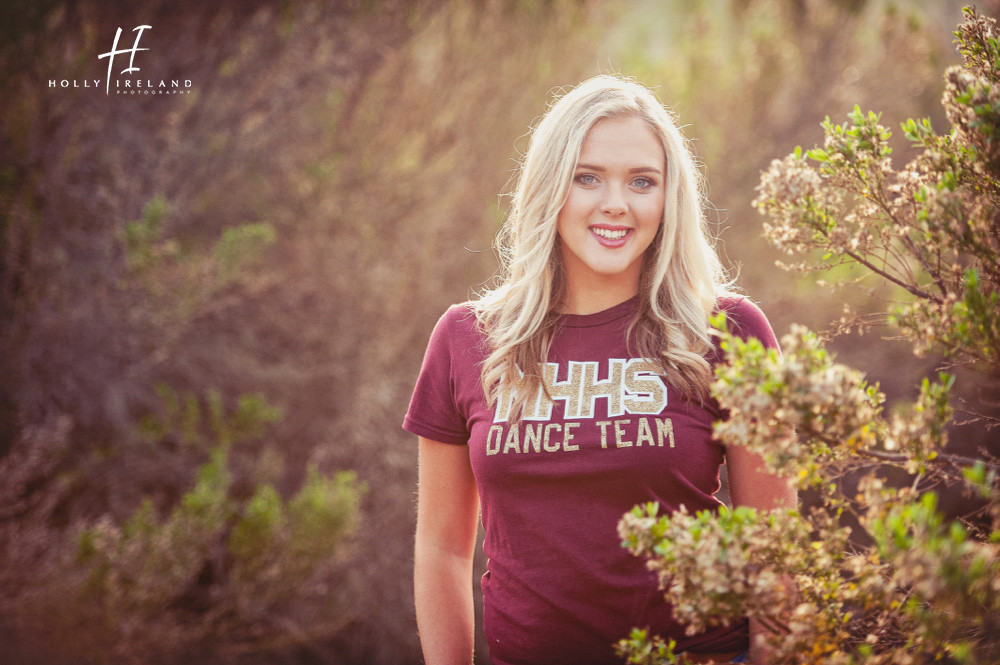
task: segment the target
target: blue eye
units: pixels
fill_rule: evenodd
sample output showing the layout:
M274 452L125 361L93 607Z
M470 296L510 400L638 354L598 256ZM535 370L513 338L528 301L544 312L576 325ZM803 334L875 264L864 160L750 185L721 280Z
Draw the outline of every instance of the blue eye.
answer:
M598 181L596 175L588 173L584 173L579 175L575 178L577 182L582 185L592 185L597 184Z
M642 189L646 189L654 186L655 184L652 180L646 177L639 177L632 181L634 185Z

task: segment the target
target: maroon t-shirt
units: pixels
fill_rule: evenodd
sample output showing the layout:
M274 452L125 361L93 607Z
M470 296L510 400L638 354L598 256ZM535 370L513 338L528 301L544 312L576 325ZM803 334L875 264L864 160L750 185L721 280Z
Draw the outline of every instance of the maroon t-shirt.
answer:
M488 566L482 581L485 608L484 631L494 665L620 664L612 646L634 627L649 627L654 634L677 640L679 651L728 652L747 648L746 623L717 628L689 637L674 619L651 571L620 546L616 523L635 505L657 500L667 514L684 504L690 512L718 508L719 471L725 449L712 438L712 424L722 416L715 401L702 405L686 401L664 382L650 362L630 357L624 335L638 300L634 298L601 313L563 316L544 371L552 401L542 395L530 401L524 418L514 426L509 422L510 396L504 394L493 409L487 408L479 376L487 345L468 304L453 306L440 318L431 338L403 427L411 433L446 444L467 445L481 501ZM722 300L731 331L776 347L775 337L761 310L744 298Z

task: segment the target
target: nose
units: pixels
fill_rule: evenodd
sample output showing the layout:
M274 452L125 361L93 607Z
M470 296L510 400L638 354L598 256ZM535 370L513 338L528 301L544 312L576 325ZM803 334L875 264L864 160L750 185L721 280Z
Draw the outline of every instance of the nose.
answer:
M604 189L604 195L601 202L601 212L605 215L611 217L619 217L625 214L627 210L627 205L622 192L619 187L613 186L609 186Z

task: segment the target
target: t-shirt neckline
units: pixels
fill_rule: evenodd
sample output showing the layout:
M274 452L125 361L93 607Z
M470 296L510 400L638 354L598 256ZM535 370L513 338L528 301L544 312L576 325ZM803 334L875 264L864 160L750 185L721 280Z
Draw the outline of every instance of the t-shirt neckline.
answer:
M638 294L627 300L602 311L586 315L574 314L562 314L560 322L563 327L576 328L584 328L600 326L633 314L638 304Z

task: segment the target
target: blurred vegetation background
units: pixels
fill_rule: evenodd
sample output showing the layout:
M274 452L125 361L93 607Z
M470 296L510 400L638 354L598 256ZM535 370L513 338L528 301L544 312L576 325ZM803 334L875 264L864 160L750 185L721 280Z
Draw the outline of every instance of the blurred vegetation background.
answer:
M779 270L760 233L762 219L750 205L760 173L772 159L821 141L823 116L841 119L856 105L883 112L884 125L927 116L941 128L942 70L958 60L951 43L962 3L950 0L442 0L242 1L18 0L0 7L0 663L420 663L411 595L416 447L399 427L430 329L447 304L466 299L490 279L496 266L490 243L504 215L506 191L529 128L559 89L602 71L636 76L677 112L705 167L721 251L743 287L766 311L780 335L793 321L836 334L845 303L859 314L882 311L892 294L870 288L839 289ZM881 337L877 328L864 335L839 334L831 344L841 361L863 369L891 399L910 398L936 365ZM142 80L191 80L190 94L105 95L106 60L117 27L123 32L119 48L132 48L134 25L149 25L134 63ZM970 431L966 445L979 445L987 434ZM995 17L996 1L978 9Z

